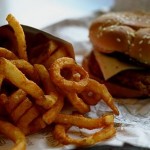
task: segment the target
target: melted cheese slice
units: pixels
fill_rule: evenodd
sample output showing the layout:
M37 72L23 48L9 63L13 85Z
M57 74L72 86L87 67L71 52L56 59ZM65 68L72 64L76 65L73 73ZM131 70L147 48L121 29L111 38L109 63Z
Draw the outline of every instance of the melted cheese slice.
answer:
M96 51L94 51L94 54L100 68L103 74L105 80L109 79L110 78L120 72L125 70L134 69L141 69L140 67L136 67L136 66L125 63L120 61L115 58L108 56Z

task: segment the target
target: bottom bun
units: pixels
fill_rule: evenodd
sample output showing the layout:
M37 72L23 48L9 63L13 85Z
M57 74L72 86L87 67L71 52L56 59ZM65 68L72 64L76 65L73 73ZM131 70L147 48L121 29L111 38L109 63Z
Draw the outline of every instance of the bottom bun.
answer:
M112 96L116 98L145 98L150 97L150 91L148 92L147 93L147 89L145 93L145 89L137 89L128 87L117 82L116 84L113 79L111 80L107 80L109 81L104 80L103 76L98 65L96 61L93 57L94 57L93 53L92 52L89 56L85 57L82 63L83 68L89 73L90 78L92 78L103 84L105 84L105 85Z

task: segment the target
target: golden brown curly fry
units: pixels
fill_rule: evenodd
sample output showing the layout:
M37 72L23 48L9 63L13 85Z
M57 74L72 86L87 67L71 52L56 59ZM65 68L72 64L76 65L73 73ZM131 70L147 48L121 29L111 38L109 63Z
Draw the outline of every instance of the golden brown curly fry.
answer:
M114 116L112 114L103 116L99 118L89 118L79 115L80 116L72 115L62 114L58 114L54 122L59 124L63 124L67 125L67 124L79 127L80 128L82 128L93 129L102 127L112 124L114 120Z
M10 60L19 59L17 57L14 53L7 49L2 47L0 47L0 57L3 57Z
M21 25L19 23L16 19L12 14L9 14L6 19L7 20L9 24L13 29L14 30L18 45L18 53L19 57L25 60L28 60L26 49L26 42L24 32Z
M81 113L83 114L89 112L90 110L90 106L83 101L78 95L78 94L74 92L70 93L72 92L68 93L67 94L68 99L70 102L74 107L76 109Z
M18 59L16 60L11 60L9 61L13 64L20 70L30 79L36 83L39 83L39 79L40 80L38 75L33 65L32 65L27 61L22 59Z
M2 34L2 38L6 38L0 49L0 118L8 118L7 122L0 120L0 132L15 142L15 144L12 150L25 150L26 146L25 136L39 131L40 130L51 124L56 125L54 131L54 136L63 144L75 144L79 146L91 145L111 137L115 135L116 130L114 127L114 116L110 114L96 118L87 118L83 115L90 111L90 105L96 105L102 98L108 106L112 109L114 114L120 114L116 106L115 106L112 98L105 86L89 78L88 72L81 66L77 64L74 58L74 52L71 44L56 38L43 32L38 33L38 30L35 29L35 34L24 32L22 27L13 15L9 14L6 19L9 24L0 28L0 34ZM71 126L76 126L80 128L95 129L101 129L97 132L82 139L74 139L68 136L67 132ZM62 113L68 104L69 99L69 106L72 105L71 108L76 109L76 114L73 113L69 115ZM25 35L27 36L25 40ZM34 64L39 63L41 64Z
M60 95L59 95L58 99L54 105L53 105L51 109L49 109L45 114L44 112L42 119L43 117L43 119L47 124L51 124L55 119L58 113L60 113L60 112L62 109L64 105L64 96Z
M38 74L41 80L43 87L44 90L46 94L50 94L52 92L56 92L56 88L55 88L54 84L53 84L48 71L44 65L40 64L34 64L34 67Z
M22 89L18 89L18 90L11 94L8 98L7 102L5 103L5 107L8 113L10 114L18 105L20 103L25 99L27 94L26 95L26 91L25 93Z
M89 81L87 85L83 91L81 92L81 96L82 95L84 100L90 104L93 103L93 104L97 104L101 99L113 110L114 114L118 115L119 113L119 112L116 106L115 106L113 98L107 89L105 85L101 84L95 80L91 79L89 79Z
M88 83L88 77L89 77L87 72L80 66L76 64L74 59L66 57L61 57L63 58L60 58L54 61L52 65L50 67L49 72L53 82L60 88L64 90L72 92L73 91L74 91L78 92L83 90ZM72 75L72 77L70 81L70 79L66 79L62 74L63 69L69 69L71 71ZM78 73L79 77L80 75L80 80L76 81L77 80L72 80L73 79L73 75Z
M20 129L16 127L10 123L5 121L0 120L0 133L4 134L4 135L12 140L15 144L11 150L25 150L26 148L26 139L24 135L20 130Z
M52 105L52 101L51 103L52 98L50 98L50 96L46 98L43 91L36 83L31 80L27 79L25 75L13 64L8 60L4 58L0 58L0 74L3 74L5 77L7 79L13 84L19 88L23 90L27 93L31 95L34 99L37 104L42 106L47 109L51 107Z
M83 146L92 145L98 142L100 142L112 137L113 136L115 135L116 131L116 129L115 129L113 124L110 125L105 127L99 131L93 134L83 138L79 139L77 139L70 137L66 134L66 130L69 128L67 126L67 129L65 125L57 124L55 127L54 133L54 137L61 143L66 145L67 144L74 144L79 146Z

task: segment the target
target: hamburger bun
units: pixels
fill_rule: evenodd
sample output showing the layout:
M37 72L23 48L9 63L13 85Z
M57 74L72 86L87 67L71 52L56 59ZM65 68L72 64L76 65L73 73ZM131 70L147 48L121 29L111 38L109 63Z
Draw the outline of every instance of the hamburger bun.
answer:
M140 62L150 65L150 13L138 12L120 12L116 13L109 13L102 16L96 19L91 25L89 31L89 36L91 41L93 45L98 51L106 53L119 52L123 53L132 57Z
M141 98L150 96L150 35L150 13L142 12L111 12L113 13L108 13L101 16L92 22L89 31L89 37L91 42L93 46L92 52L85 58L84 57L83 66L89 73L91 77L106 85L109 91L114 97L129 98Z

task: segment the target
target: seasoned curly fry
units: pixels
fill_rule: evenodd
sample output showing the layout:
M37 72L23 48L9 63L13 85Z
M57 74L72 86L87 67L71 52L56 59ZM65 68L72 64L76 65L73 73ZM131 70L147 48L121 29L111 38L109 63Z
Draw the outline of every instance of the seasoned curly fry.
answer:
M82 128L93 129L98 128L109 125L109 124L113 123L114 119L114 116L112 115L106 115L99 118L89 118L82 116L71 115L63 114L58 114L54 122L60 124L67 124L65 125L69 124L72 125L80 127L78 128Z
M95 80L91 79L90 78L88 84L85 88L85 89L81 95L84 94L85 98L84 96L85 101L89 101L87 102L97 104L100 100L100 99L104 100L107 105L111 108L116 115L120 114L119 113L118 109L117 108L114 103L114 101L112 97L105 86L106 85L101 84ZM86 92L86 96L85 94ZM92 93L89 93L90 92Z
M10 123L5 121L0 120L0 133L4 134L6 136L12 140L15 144L11 150L26 150L26 139L24 135L20 130L20 129L16 127Z
M9 97L6 96L6 101L5 98L5 94L1 95L3 94L0 95L0 99L4 101L5 102L3 102L7 111L10 115L11 121L12 119L15 124L17 126L18 126L25 135L30 134L39 130L45 127L46 125L46 124L42 119L42 117L41 112L42 108L38 109L40 108L34 105L26 95L21 89L20 89L15 92ZM33 121L34 119L34 123ZM39 124L36 124L37 123Z
M27 94L26 95L26 91L25 93L22 89L19 89L13 93L9 96L7 101L5 105L5 107L8 113L10 114L14 109L15 108L17 107L19 103L25 99Z
M58 48L60 49L56 49L58 50L56 51L47 59L43 62L44 66L47 68L49 68L53 62L59 58L64 57L64 56L67 57L68 55L65 48Z
M82 91L87 84L88 82L88 77L89 77L87 72L80 66L76 64L74 60L71 58L65 57L64 57L57 59L50 67L49 71L50 73L51 78L52 78L54 83L59 87L64 90L64 89L68 91ZM78 81L70 80L64 79L66 78L62 76L61 73L62 70L66 68L69 68L72 72L72 76L77 73L80 75L80 80Z
M4 58L0 58L0 74L3 74L5 77L6 78L12 82L13 84L22 89L28 93L30 93L33 97L38 98L45 96L43 92L41 88L36 85L33 81L27 79L23 73L14 65L8 60ZM34 92L37 91L37 93ZM17 74L17 78L16 76Z
M39 64L35 64L34 67L36 71L37 71L42 83L44 90L46 94L50 94L51 92L56 93L56 91L55 87L52 82L50 78L49 72L48 71L44 65Z
M101 130L89 136L79 139L74 139L70 137L66 134L66 130L69 128L67 126L67 129L65 125L57 124L55 127L54 134L55 138L61 143L66 145L67 144L74 144L79 146L83 146L92 145L98 142L103 141L107 139L112 137L116 133L116 129L114 128L113 124L110 125L105 127Z
M118 116L119 112L117 108L114 104L113 99L107 90L105 86L89 78L89 74L81 66L76 63L73 49L71 44L60 39L54 37L43 32L39 34L35 28L36 35L28 32L24 33L22 26L18 22L13 15L9 14L6 19L9 24L0 28L0 38L6 38L4 43L0 44L0 118L4 118L7 120L5 121L0 120L0 133L13 140L15 144L12 150L26 150L26 145L25 136L37 132L50 125L54 125L54 136L61 144L73 144L81 146L91 145L111 137L115 135L116 131L114 127L114 115L110 114L104 115L97 118L88 118L84 115L90 111L90 105L96 105L101 99L114 111L112 112ZM82 139L74 139L68 136L67 132L71 126L76 126L80 128L93 129L101 129L97 132ZM66 110L66 106L72 109L68 114L63 114ZM75 108L76 114L72 113Z
M25 60L28 60L26 49L26 42L24 32L20 24L19 23L12 14L9 14L6 19L11 27L12 27L15 33L16 38L18 43L18 53L19 57Z
M18 107L11 113L11 117L15 123L26 111L27 110L32 106L32 105L31 101L27 98L23 100L24 101L20 103L19 106L20 107Z
M89 104L88 106L85 102L84 104L84 102L79 96L78 98L78 94L74 92L72 93L68 93L67 96L72 105L81 113L83 114L89 112L90 110Z
M9 50L5 48L0 47L0 57L3 57L7 59L11 60L14 59L12 60L17 59L18 59L16 55L12 52Z
M26 135L30 133L30 131L28 127L31 122L36 118L38 117L40 113L37 108L38 107L33 106L29 109L28 109L26 113L20 118L16 124L17 124L17 125L21 130Z
M58 99L51 109L46 112L43 116L44 117L42 117L44 121L48 124L52 124L50 123L54 122L55 119L58 113L60 113L60 112L62 109L64 105L64 99L62 95L60 95Z
M36 82L37 83L39 83L39 77L37 73L36 73L34 68L30 63L25 60L21 59L17 59L19 60L10 60L12 64L13 64L27 76L32 80Z
M41 105L42 106L47 109L51 107L52 105L51 100L53 100L49 97L46 98L43 91L36 83L32 81L27 79L25 75L14 65L8 60L4 58L0 58L0 74L3 74L5 77L7 79L13 84L22 89L29 94L35 98L37 104ZM16 76L17 74L17 78Z

